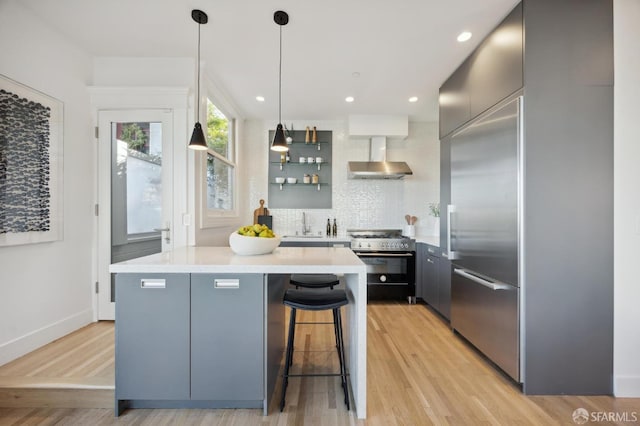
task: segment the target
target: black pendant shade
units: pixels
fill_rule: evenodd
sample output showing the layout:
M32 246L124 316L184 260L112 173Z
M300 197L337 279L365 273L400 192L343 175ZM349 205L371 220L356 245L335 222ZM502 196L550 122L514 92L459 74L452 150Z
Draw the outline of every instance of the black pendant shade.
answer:
M195 102L196 102L196 121L188 147L195 150L207 150L208 148L204 134L199 120L200 92L200 25L208 23L208 17L205 12L195 9L197 10L192 10L191 17L198 25L198 51L196 67L197 67L197 94Z
M208 148L204 134L200 123L196 121L194 128L188 147L195 150L207 150Z
M282 124L278 123L275 134L271 146L271 150L281 152L285 152L289 150L286 142Z
M285 152L289 150L284 134L281 117L281 95L282 91L281 87L282 75L282 27L288 23L289 17L287 13L283 11L276 11L274 14L274 22L280 26L279 62L279 112L278 123L273 140L271 143L271 150L279 152Z

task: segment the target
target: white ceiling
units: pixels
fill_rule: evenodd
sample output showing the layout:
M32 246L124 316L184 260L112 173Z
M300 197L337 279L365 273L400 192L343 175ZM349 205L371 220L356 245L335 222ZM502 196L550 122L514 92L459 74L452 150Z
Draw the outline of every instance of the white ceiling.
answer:
M493 27L517 4L518 0L328 0L320 1L286 0L55 0L21 0L22 4L90 54L95 56L144 57L195 57L198 26L191 18L191 9L201 9L209 15L209 23L201 27L202 59L206 65L206 72L231 98L242 115L247 118L277 119L279 26L273 22L273 11L284 10L290 15L290 23L283 28L282 121L309 119L321 120L344 119L350 114L408 114L411 121L437 121L437 89L445 79ZM463 30L472 31L473 37L468 43L457 43L456 36ZM348 105L344 100L347 95L355 96L356 101ZM408 103L409 96L419 96L418 103ZM254 99L259 94L267 100L261 104Z

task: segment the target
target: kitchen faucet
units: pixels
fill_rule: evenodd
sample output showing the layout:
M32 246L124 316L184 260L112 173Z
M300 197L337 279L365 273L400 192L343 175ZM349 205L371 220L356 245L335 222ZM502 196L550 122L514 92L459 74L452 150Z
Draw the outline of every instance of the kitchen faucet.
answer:
M307 220L306 213L304 212L302 212L302 235L305 235L310 232L310 225L311 224L307 225Z

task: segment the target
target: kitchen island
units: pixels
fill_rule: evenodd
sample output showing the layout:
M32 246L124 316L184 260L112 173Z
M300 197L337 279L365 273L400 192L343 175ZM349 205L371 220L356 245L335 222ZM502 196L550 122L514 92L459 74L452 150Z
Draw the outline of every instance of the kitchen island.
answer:
M366 266L350 249L330 247L279 247L271 254L256 256L236 256L228 247L187 247L110 265L110 272L116 274L116 415L129 408L262 408L265 416L272 398L284 351L285 319L282 298L290 273L333 273L342 276L349 301L344 314L346 357L354 404L358 418L366 418Z

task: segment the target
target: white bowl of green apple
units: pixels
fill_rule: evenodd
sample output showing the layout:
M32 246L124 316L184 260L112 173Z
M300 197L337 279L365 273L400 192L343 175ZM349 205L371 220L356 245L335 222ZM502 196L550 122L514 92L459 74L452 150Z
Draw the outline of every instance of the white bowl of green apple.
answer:
M241 227L229 235L229 244L232 251L239 255L258 255L271 253L279 246L281 238L265 225L261 224L255 224Z

